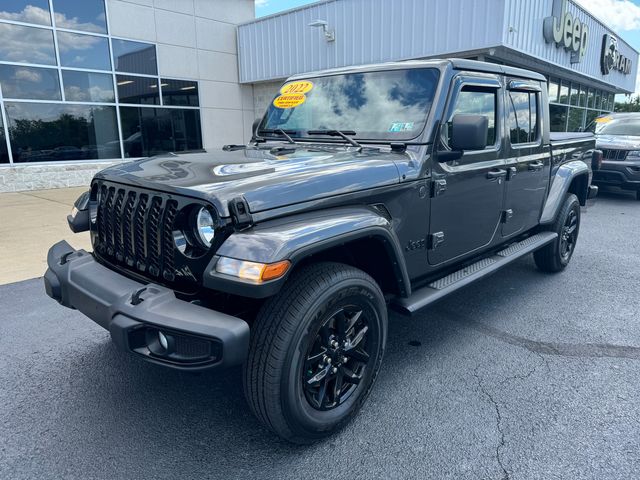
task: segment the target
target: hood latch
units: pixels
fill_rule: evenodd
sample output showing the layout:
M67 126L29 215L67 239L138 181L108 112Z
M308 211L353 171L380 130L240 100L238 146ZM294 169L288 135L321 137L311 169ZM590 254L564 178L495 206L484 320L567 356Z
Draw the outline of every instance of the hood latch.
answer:
M249 207L247 201L242 197L237 197L231 200L230 200L228 205L234 226L236 230L243 230L249 228L253 225L253 219L249 211Z

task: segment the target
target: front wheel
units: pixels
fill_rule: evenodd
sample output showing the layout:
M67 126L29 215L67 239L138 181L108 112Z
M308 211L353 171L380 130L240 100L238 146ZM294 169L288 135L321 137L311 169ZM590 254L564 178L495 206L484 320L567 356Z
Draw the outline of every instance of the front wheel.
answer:
M320 263L305 267L291 276L281 293L266 302L258 315L253 328L248 360L245 365L243 378L246 398L254 414L270 429L285 439L297 443L309 443L327 436L339 429L355 415L365 401L378 374L385 348L387 332L387 313L383 295L375 281L364 272L353 267L335 263Z
M580 205L576 194L568 194L554 222L547 230L555 232L559 235L554 241L534 252L534 259L537 266L542 271L555 273L564 270L568 264L574 252L578 238L580 223Z

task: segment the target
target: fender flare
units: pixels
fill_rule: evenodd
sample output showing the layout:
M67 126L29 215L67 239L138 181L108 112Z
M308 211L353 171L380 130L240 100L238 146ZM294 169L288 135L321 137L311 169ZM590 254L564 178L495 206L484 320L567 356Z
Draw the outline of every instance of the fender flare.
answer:
M554 175L542 213L540 220L540 224L549 224L553 222L574 179L584 175L589 176L590 172L589 166L584 162L579 160L575 160L566 163L560 166ZM585 187L588 188L588 180ZM587 192L583 198L587 198Z
M277 293L286 280L287 275L280 279L257 285L226 276L222 277L215 272L215 263L221 256L262 263L272 263L284 260L291 260L293 268L310 255L363 238L371 238L381 242L387 253L393 267L399 291L403 297L411 294L411 286L401 246L391 223L370 206L353 206L336 208L300 214L264 222L244 232L235 232L225 240L208 266L206 271L204 287L254 298L264 298Z

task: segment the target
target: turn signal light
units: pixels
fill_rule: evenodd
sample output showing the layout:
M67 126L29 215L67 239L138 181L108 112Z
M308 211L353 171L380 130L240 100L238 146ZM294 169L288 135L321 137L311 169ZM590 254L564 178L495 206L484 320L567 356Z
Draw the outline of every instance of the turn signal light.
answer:
M266 265L265 266L262 271L261 277L262 281L266 281L279 278L283 276L288 270L291 265L289 261L285 260L280 262L275 263Z
M255 283L259 283L279 278L286 274L292 264L287 260L269 264L259 263L225 257L220 257L215 268L216 272L232 276Z

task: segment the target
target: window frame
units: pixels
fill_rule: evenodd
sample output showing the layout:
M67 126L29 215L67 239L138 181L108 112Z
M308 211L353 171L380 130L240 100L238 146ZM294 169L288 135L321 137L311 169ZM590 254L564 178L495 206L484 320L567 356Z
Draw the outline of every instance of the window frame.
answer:
M510 92L521 92L528 93L529 95L533 94L536 101L536 137L534 141L522 143L512 143L510 132L508 138L511 149L516 150L541 146L542 142L541 101L541 89L536 85L532 83L518 82L521 85L507 88L504 95L509 97L509 102L505 98L505 103L513 107L510 96ZM531 95L529 96L529 106L531 107ZM531 121L531 109L529 107L529 116ZM511 109L509 109L509 114L511 113Z
M445 110L446 114L440 124L438 138L439 146L438 151L444 151L440 148L450 149L448 142L444 136L444 132L449 122L453 117L458 98L465 87L471 87L489 89L495 90L495 139L493 145L489 145L481 150L472 150L463 152L465 157L482 154L499 152L503 143L503 124L504 101L502 93L504 90L500 77L496 75L486 76L473 76L466 73L453 77L447 100Z

